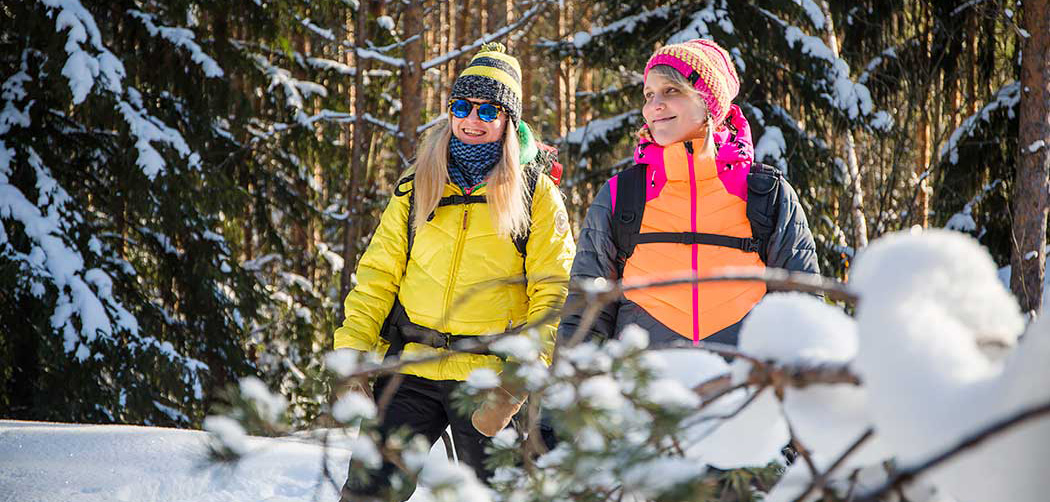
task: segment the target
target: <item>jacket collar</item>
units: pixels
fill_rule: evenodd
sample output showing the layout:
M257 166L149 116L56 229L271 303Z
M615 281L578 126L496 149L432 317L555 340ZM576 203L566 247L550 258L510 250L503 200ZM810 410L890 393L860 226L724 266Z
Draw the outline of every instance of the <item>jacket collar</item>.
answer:
M635 162L642 164L648 164L657 171L663 171L668 181L690 181L690 156L692 160L693 177L699 181L716 178L718 174L714 156L709 153L705 155L701 150L702 140L689 140L662 146L655 143L641 144L635 151Z

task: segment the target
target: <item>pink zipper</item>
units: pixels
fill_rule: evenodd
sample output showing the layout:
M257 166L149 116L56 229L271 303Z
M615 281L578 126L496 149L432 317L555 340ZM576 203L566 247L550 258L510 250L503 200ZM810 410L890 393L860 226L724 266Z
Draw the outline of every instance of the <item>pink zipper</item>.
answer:
M691 232L697 233L697 219L698 207L697 192L693 151L693 146L691 140L684 143L687 153L687 161L689 169L690 179L691 219ZM693 330L693 345L699 345L699 296L698 283L694 282L691 286L692 290ZM698 276L698 244L691 244L691 265L694 276Z

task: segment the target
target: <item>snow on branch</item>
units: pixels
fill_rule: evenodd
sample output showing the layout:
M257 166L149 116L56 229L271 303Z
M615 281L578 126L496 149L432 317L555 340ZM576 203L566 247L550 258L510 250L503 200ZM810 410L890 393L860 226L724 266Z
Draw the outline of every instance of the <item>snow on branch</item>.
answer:
M344 63L324 58L314 57L308 57L305 60L308 65L314 68L322 70L330 70L343 75L352 76L356 75L356 69Z
M37 0L49 9L49 14L58 9L58 14L55 18L56 31L60 33L68 29L67 39L64 49L69 56L61 72L68 80L73 97L73 104L77 105L83 102L94 86L96 79L101 77L101 81L107 90L115 94L119 94L126 71L121 61L104 46L100 32L93 17L78 0ZM82 45L90 41L90 47L99 54L93 57Z
M896 47L888 47L880 53L880 55L875 57L866 65L864 70L858 78L858 83L866 85L872 72L888 58L897 58L897 51Z
M729 17L726 0L720 0L717 7L715 2L709 2L702 8L692 13L689 17L690 21L688 25L668 39L667 43L681 43L696 38L712 38L709 25L717 24L719 28L727 34L735 33L735 27ZM735 64L743 70L745 67L737 49L729 49L734 57Z
M377 118L373 116L369 113L365 113L362 118L372 124L380 127L390 134L396 137L400 136L399 127L395 124L389 123Z
M328 94L327 89L323 86L314 82L297 79L291 76L290 71L269 63L266 58L258 54L253 54L252 57L256 64L270 79L270 84L266 91L270 91L279 86L284 92L286 106L294 110L297 121L302 123L310 118L303 113L304 100L316 94L325 98Z
M430 121L425 124L421 125L417 128L417 134L420 134L441 122L441 121L448 120L448 113L442 113L442 114Z
M1031 421L1050 415L1050 401L1027 408L1013 415L984 427L965 438L949 448L916 465L897 470L893 477L881 486L864 494L859 498L857 502L879 502L886 495L902 485L915 479L921 474L937 467L966 451L977 447L983 443Z
M0 255L20 265L32 296L42 296L45 291L44 281L54 286L57 297L50 324L63 338L64 351L82 362L93 356L91 345L100 341L117 345L114 333L122 332L132 336L118 343L130 349L154 349L172 361L180 362L188 371L187 378L196 379L196 373L207 365L178 353L171 344L140 334L138 321L114 294L112 277L100 268L87 269L83 255L68 244L72 239L68 234L74 222L84 220L72 203L73 199L53 176L41 157L31 146L22 146L26 161L35 173L38 192L35 204L17 187L8 181L11 164L18 152L0 140L0 217L20 222L32 249L27 255L12 246L0 225ZM0 123L0 138L7 134L13 126L26 127L30 125L28 115L14 114L18 110L14 103L27 97L21 85L30 78L23 71L8 79L1 88L4 105L3 119ZM89 248L98 255L105 248L93 237Z
M441 55L426 61L422 63L421 67L424 71L430 68L438 66L455 59L482 46L484 44L501 38L509 34L523 25L550 3L550 0L542 0L533 6L512 23L505 26L494 33L485 35L471 43L453 51Z
M394 58L383 54L373 50L358 47L354 49L356 56L362 59L372 59L393 66L400 68L405 66L406 64L405 60L401 58Z
M371 46L370 49L381 53L386 53L394 49L406 46L418 39L421 38L421 34L417 33L407 38L388 45L379 47ZM381 22L384 18L390 20L390 25L389 30L393 30L393 22L388 16L384 16L380 18ZM348 41L347 41L344 45L353 47ZM367 42L371 45L371 40Z
M590 150L590 146L595 143L608 143L610 134L636 123L641 114L639 110L633 110L611 117L592 120L582 127L570 130L562 140L564 144L576 146L580 149L580 155L584 155Z
M832 106L841 110L851 119L870 115L874 109L870 92L866 86L849 78L850 68L847 62L840 57L836 57L834 52L821 37L809 35L796 26L791 25L773 13L765 9L756 7L758 11L784 29L784 37L789 46L796 49L802 54L823 62L827 79L815 82L817 88L823 92L823 96Z
M313 23L310 18L302 18L296 15L296 19L305 27L316 34L329 41L335 41L335 37L332 31L333 30L322 28Z
M138 152L136 163L151 181L160 173L163 172L166 164L162 156L152 144L156 142L169 145L183 158L187 159L190 167L196 169L200 169L200 155L191 150L179 131L166 125L163 121L151 115L144 109L141 95L134 87L127 87L126 92L128 99L118 98L117 108L130 128L131 134L136 137L135 145Z
M647 9L637 14L623 18L604 26L597 26L593 27L587 32L578 32L572 36L572 43L577 49L581 49L596 38L607 35L621 33L633 33L634 29L640 24L647 22L653 19L667 19L670 15L670 7L666 5L651 9Z
M983 107L975 114L963 120L960 126L953 131L947 142L940 150L940 161L944 161L946 156L951 164L956 164L958 160L958 144L966 136L973 136L981 122L989 122L992 113L1000 109L1006 109L1010 118L1014 117L1014 110L1020 100L1020 83L1015 81L1005 85L998 91L994 99Z
M200 65L207 77L217 78L222 77L224 73L215 60L206 54L196 42L194 32L188 29L179 27L158 26L154 21L154 16L138 10L131 9L127 11L130 16L139 20L143 23L150 35L155 36L159 35L173 44L188 51L193 61Z
M814 0L791 0L797 5L801 7L809 18L816 30L824 30L827 21L821 8Z
M944 228L954 230L965 232L972 232L976 230L977 226L972 214L973 206L980 202L986 195L997 187L1003 180L997 179L992 182L985 185L980 193L966 203L963 209L951 216Z

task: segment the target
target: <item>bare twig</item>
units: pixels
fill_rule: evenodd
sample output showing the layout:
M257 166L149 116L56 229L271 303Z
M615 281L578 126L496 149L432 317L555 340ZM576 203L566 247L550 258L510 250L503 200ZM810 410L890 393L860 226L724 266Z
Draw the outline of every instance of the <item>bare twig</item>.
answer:
M824 490L832 473L844 464L846 460L874 435L874 428L869 428L842 453L830 467L821 474L813 479L805 491L795 499L795 502L804 502L805 498L811 493L816 490Z
M1007 418L999 420L982 428L946 450L914 466L899 470L883 485L866 493L857 500L861 502L876 502L883 496L897 488L913 480L926 471L937 466L953 457L1029 420L1041 417L1045 415L1050 415L1050 401L1039 405L1028 408Z
M433 58L422 63L421 67L424 71L430 68L435 67L457 58L487 43L507 35L514 31L541 11L545 7L552 3L548 0L545 0L538 3L525 12L514 22L505 26L492 34L488 34L476 40L472 43L461 47L455 50L437 57Z
M321 445L322 449L321 462L321 476L320 483L318 483L318 488L314 493L314 500L320 500L320 490L324 482L327 482L337 494L341 489L328 468L329 436L329 430L326 429L321 436Z
M790 419L784 409L783 394L782 389L777 388L775 393L780 404L781 412L789 434L790 444L803 459L809 469L812 478L818 478L819 472L812 458L810 451L799 439Z
M404 374L400 373L394 373L386 384L377 402L377 421L381 423L385 414L385 412L397 390L403 382L404 378Z
M757 269L743 268L739 269L725 269L717 275L702 277L692 274L686 274L675 278L645 281L629 281L628 285L622 286L622 291L626 291L684 284L716 282L765 282L768 286L780 290L790 290L824 295L833 300L855 304L859 298L844 283L815 274L796 272L773 268Z
M717 376L694 387L693 391L706 401L712 400L739 388L743 386L762 385L781 385L785 387L803 388L815 384L843 384L859 386L861 382L860 378L851 371L848 366L821 365L817 366L775 365L765 362L759 362L752 370L744 381L733 386L730 374L725 374Z

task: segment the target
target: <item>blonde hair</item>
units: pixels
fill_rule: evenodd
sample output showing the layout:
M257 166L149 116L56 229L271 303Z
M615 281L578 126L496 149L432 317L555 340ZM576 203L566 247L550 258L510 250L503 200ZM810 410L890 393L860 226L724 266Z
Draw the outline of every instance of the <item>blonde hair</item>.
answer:
M527 232L530 221L528 198L532 196L525 189L525 169L520 163L520 146L516 127L508 123L504 134L502 158L493 168L488 180L486 199L494 225L501 236L512 238L523 235ZM413 167L414 175L413 193L415 209L412 225L414 231L425 225L430 214L436 209L443 194L445 184L450 181L448 174L448 146L452 134L449 120L444 120L432 128L421 141Z

